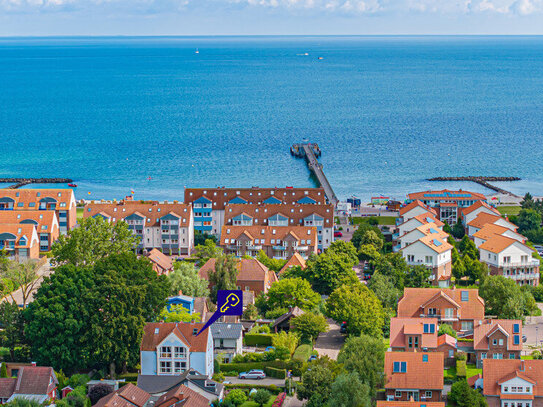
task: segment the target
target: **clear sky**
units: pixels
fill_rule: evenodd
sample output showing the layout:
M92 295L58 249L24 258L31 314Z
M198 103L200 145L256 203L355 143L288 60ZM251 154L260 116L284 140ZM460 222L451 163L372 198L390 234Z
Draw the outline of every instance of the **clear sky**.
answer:
M308 34L475 34L543 34L543 0L0 0L0 36L87 35L223 35Z

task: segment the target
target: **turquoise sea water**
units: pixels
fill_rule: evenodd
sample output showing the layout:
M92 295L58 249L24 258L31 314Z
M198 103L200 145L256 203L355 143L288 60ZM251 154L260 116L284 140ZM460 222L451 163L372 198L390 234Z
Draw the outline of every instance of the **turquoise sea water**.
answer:
M543 196L543 173L540 169L543 157L543 37L195 37L187 38L66 38L0 39L0 176L71 177L78 183L78 198L120 198L134 189L136 198L182 199L184 186L313 186L304 162L290 157L289 146L306 138L319 144L323 151L321 161L338 197L345 198L353 194L365 198L381 193L402 199L407 192L425 188L460 187L488 193L483 187L467 183L430 183L423 180L428 177L459 175L502 175L523 177L523 181L501 185L518 193L528 191Z

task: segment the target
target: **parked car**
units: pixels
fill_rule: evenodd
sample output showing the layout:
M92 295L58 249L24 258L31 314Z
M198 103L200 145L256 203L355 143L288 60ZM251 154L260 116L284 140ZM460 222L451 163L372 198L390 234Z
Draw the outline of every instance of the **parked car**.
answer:
M253 369L248 372L243 372L239 373L239 379L258 379L258 380L266 378L266 377L265 373L261 370L257 370Z
M335 231L334 233L334 237L342 237L343 235L341 231Z
M527 336L526 335L522 335L522 341L524 344L527 340Z
M347 323L344 321L343 321L340 327L340 333L345 334L347 333Z

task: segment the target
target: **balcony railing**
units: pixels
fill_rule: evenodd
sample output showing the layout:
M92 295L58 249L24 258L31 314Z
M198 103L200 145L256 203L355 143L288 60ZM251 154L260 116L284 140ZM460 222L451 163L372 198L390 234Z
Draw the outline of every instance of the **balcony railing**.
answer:
M287 246L273 246L273 249L276 250L281 251L285 251L287 248Z
M539 259L533 259L533 258L523 262L509 263L503 263L502 267L505 269L515 268L532 267L536 267L540 265L540 263Z
M248 245L250 246L246 246L247 250L262 250L262 245Z
M294 246L294 250L299 251L306 251L308 250L308 246Z
M539 280L540 273L520 273L520 274L510 275L504 274L504 277L515 280Z

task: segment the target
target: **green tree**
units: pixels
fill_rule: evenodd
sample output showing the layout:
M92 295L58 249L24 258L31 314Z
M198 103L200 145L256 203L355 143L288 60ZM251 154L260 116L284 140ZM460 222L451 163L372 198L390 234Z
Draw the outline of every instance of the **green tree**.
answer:
M522 319L524 314L525 306L525 297L520 288L514 281L503 276L491 276L486 277L483 281L480 287L479 294L485 301L485 309L487 314L496 316L501 319Z
M411 287L426 288L432 286L429 282L429 278L432 273L430 269L424 266L418 265L409 267L409 271L405 278L405 287Z
M384 242L382 238L373 230L367 230L362 236L361 240L360 245L371 245L375 247L378 251L382 249Z
M273 335L272 339L272 343L274 347L279 348L279 347L284 348L289 352L289 357L293 354L297 347L299 343L300 339L299 335L295 332L290 332L282 331Z
M382 337L382 329L384 322L384 313L381 303L374 293L364 285L359 283L349 286L342 286L338 288L331 294L326 303L326 308L329 316L339 323L345 321L347 324L347 332L351 335L357 335L364 334L376 337Z
M455 330L453 329L451 325L444 323L439 325L438 336L441 336L446 334L455 338L457 338L457 334Z
M465 379L463 379L454 383L448 396L448 400L453 406L462 407L488 407L486 400L477 390L471 388Z
M209 272L208 277L210 285L212 285L210 297L214 303L216 303L218 290L235 290L237 287L237 276L239 271L237 265L237 260L231 255L226 255L222 254L216 258L215 269Z
M452 273L456 280L459 281L466 275L466 267L465 267L463 259L459 257L453 262L452 269Z
M328 324L325 317L322 315L311 312L307 312L295 318L291 321L291 326L295 332L299 333L300 337L303 342L311 342L317 339L320 333L327 332L328 330Z
M259 316L257 307L253 304L251 303L246 306L244 313L243 311L242 319L247 320L254 320L258 319L258 315Z
M519 233L524 233L530 230L538 230L541 228L541 224L542 218L540 213L533 209L522 209L519 213L517 217L517 224Z
M313 310L320 302L320 297L317 293L313 291L309 282L300 278L291 278L287 279L282 279L272 284L267 294L267 305L268 309L281 308L298 307L305 310Z
M448 221L444 221L443 231L448 234L451 235L453 232L451 226L446 222Z
M358 258L360 261L364 261L369 262L375 261L380 258L381 255L379 251L373 245L369 244L362 244L358 252Z
M475 260L479 259L479 252L474 242L466 235L467 236L464 236L459 244L459 248L461 253L465 256L467 256L472 259Z
M347 242L342 240L337 240L328 247L327 252L332 252L337 254L345 258L350 260L352 262L352 266L353 266L359 263L358 257L357 250L351 242Z
M230 401L236 405L236 406L240 406L241 405L247 401L247 397L245 392L241 389L233 389L227 394L226 399Z
M11 361L15 361L15 349L23 345L24 343L24 324L23 315L18 306L15 302L3 301L5 302L0 303L0 327L3 327L0 331L0 346L7 348L9 351Z
M160 319L165 322L187 322L187 323L192 321L196 322L200 322L201 318L200 313L196 312L192 314L184 307L180 304L175 305L170 305L170 309L168 311L168 307L164 307L160 314Z
M521 202L521 207L524 209L534 209L535 205L534 199L530 193L526 193L522 201Z
M2 364L1 362L0 374L0 378L8 378L7 365L4 361Z
M94 217L85 218L79 221L79 227L73 229L68 231L67 235L61 235L57 241L53 244L52 249L53 257L51 263L57 265L68 263L77 266L92 265L98 261L112 254L120 254L133 251L138 243L140 238L136 236L130 231L126 222L122 221L113 224L108 222L100 216L93 218Z
M205 245L206 240L210 240L216 244L217 240L216 236L207 233L196 230L195 229L194 240L194 246Z
M170 290L167 278L156 274L147 259L139 259L132 253L112 255L95 263L92 267L77 267L71 264L58 267L50 277L46 277L25 314L28 323L25 329L25 334L32 346L33 357L40 365L47 365L70 372L92 366L99 368L109 367L111 376L115 374L116 366L135 366L139 361L139 347L145 322L157 320Z
M268 402L271 397L271 395L269 391L264 389L258 389L254 395L253 396L253 401L259 405L261 407Z
M216 242L212 239L206 239L204 243L199 245L195 246L195 252L194 256L198 259L197 264L200 268L204 264L211 258L218 258L223 254L223 250L214 243Z
M175 262L173 271L168 276L172 289L172 294L176 296L180 292L185 295L193 297L205 297L209 296L208 281L199 277L198 272L194 264L187 262Z
M339 375L331 386L331 395L328 402L328 406L341 407L371 407L371 397L369 393L369 386L366 384L361 382L356 372L348 373L344 372Z
M316 396L321 398L323 402L326 402L329 398L331 394L332 383L334 382L335 376L329 367L321 364L316 364L302 374L301 380L298 384L297 389L297 398L300 400L309 399L316 395Z
M279 259L275 259L268 257L264 251L260 250L257 255L257 260L264 264L267 268L276 272L278 272L283 268L287 261L288 260Z
M402 295L401 291L395 287L390 278L384 275L379 272L375 272L370 280L368 284L368 288L373 291L384 307L391 309L395 309L398 301Z
M460 219L458 219L458 220L452 229L452 235L457 239L461 239L464 237L465 233L465 229Z
M374 270L374 274L378 272L379 273L390 278L390 280L396 288L403 291L406 276L409 272L409 267L406 262L401 253L389 253L373 262Z
M363 335L359 337L348 337L344 346L340 351L338 358L338 362L343 363L345 371L357 374L361 382L369 386L370 396L374 397L377 389L383 385L384 375L383 375L386 346L381 338L377 338L367 335Z
M22 307L25 308L33 290L38 286L38 263L34 260L27 260L27 261L20 263L16 261L8 261L5 266L4 270L0 276L5 280L9 281L10 290L9 295L13 302L16 302L14 294L18 291L21 293L22 301Z
M363 237L367 231L373 231L384 243L384 238L380 230L377 226L371 225L367 223L361 223L353 234L351 241L355 248L360 248L361 244L362 246Z
M474 284L478 281L482 281L489 273L488 266L484 263L476 259L471 259L470 257L464 256L462 260L465 266L466 271L465 274L469 279L469 284Z
M325 252L314 260L307 261L307 272L310 277L310 282L316 292L321 294L328 295L334 290L340 286L346 284L352 284L359 281L353 268L352 258L348 257L347 255L334 252Z

